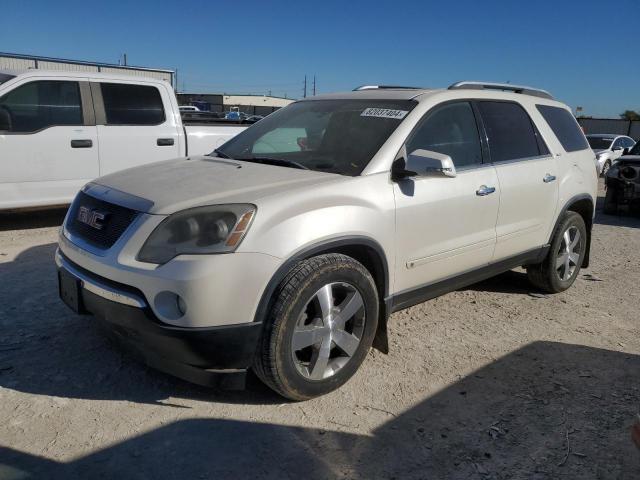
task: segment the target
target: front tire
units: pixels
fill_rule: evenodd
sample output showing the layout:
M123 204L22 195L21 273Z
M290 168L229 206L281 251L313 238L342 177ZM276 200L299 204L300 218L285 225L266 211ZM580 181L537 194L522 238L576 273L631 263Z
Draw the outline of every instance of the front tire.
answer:
M374 338L377 327L379 298L373 278L367 269L353 258L340 254L325 254L302 261L292 268L275 292L275 300L266 321L264 333L254 363L254 371L263 382L282 396L295 401L305 400L331 392L347 382L355 373L365 358Z
M573 284L579 273L585 255L587 242L587 233L584 221L580 215L575 212L570 211L565 213L553 236L548 254L540 264L532 265L527 267L528 278L534 286L548 293L558 293L567 289Z
M604 164L602 169L601 176L606 178L608 172L611 167L611 162L610 160L606 160L605 164Z

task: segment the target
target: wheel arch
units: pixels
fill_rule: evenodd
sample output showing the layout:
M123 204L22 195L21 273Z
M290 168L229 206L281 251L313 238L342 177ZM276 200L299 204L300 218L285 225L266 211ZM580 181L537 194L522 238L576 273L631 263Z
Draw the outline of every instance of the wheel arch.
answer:
M344 236L315 243L300 250L284 261L282 265L278 268L268 283L261 296L254 318L254 322L264 322L272 306L276 289L294 265L309 258L328 253L340 253L353 258L363 264L371 274L375 282L379 298L379 309L378 328L374 341L373 346L384 353L388 353L387 327L387 319L389 312L385 301L389 295L389 267L386 255L381 245L374 239L364 236Z
M587 241L584 258L581 267L585 268L589 266L590 251L591 243L593 221L595 212L595 205L592 197L587 194L579 194L569 199L564 206L557 217L556 222L549 241L550 244L556 232L565 213L569 211L577 213L583 218L587 231Z

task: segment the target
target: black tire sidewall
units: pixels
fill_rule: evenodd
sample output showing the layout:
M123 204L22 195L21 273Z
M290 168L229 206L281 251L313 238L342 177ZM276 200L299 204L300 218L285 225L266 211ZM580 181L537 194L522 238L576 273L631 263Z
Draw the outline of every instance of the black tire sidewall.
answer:
M547 262L548 262L547 269L550 281L554 290L559 292L567 289L573 284L579 273L586 252L587 232L584 221L580 215L573 212L567 213L558 228L551 244ZM563 238L564 233L572 226L578 227L581 237L581 248L579 260L576 268L572 276L567 281L561 280L555 265L556 260Z
M378 295L371 277L364 274L360 269L365 270L363 266L354 261L354 266L346 264L338 265L327 265L316 271L302 283L295 297L291 299L282 311L281 318L275 319L283 324L278 328L271 353L274 357L279 379L286 391L295 392L295 397L304 398L309 398L325 394L338 388L352 377L365 359L371 345L377 329L378 306ZM300 314L314 294L323 286L334 282L342 282L350 284L356 288L362 297L364 303L366 319L363 336L356 352L347 364L335 374L327 379L316 381L307 379L298 372L294 363L291 348L291 341L295 326ZM354 268L355 264L361 268Z

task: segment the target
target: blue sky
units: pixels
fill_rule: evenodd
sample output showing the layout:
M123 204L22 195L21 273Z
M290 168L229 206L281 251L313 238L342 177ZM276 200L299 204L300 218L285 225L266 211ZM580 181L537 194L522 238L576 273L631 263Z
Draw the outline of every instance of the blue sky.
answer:
M314 2L210 1L114 0L104 1L3 1L0 51L117 63L121 54L127 52L129 64L179 69L179 89L204 92L265 93L270 90L275 95L301 96L303 77L317 75L318 92L348 90L360 84L384 83L442 87L463 79L518 83L545 88L572 107L583 106L585 115L615 116L625 109L640 110L640 62L635 37L640 18L640 1L636 0L472 1L318 1Z

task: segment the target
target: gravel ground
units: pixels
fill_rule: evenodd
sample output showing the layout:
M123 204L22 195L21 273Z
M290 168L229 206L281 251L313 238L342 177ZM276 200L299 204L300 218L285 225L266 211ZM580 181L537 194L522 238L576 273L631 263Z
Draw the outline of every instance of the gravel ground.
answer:
M640 279L640 219L627 216L612 217L597 213L591 267L582 271L573 288L561 294L546 297L531 290L522 271L514 271L392 315L390 322L391 353L387 356L373 350L358 374L338 392L304 403L287 403L254 380L243 392L217 392L199 388L147 368L108 343L89 317L76 317L58 300L53 256L62 210L0 217L0 478L120 478L125 479L324 478L605 479L640 479L640 454L630 442L630 426L640 404L640 319L638 298Z

